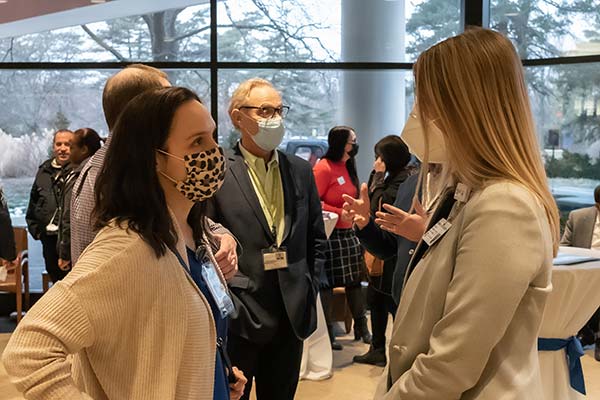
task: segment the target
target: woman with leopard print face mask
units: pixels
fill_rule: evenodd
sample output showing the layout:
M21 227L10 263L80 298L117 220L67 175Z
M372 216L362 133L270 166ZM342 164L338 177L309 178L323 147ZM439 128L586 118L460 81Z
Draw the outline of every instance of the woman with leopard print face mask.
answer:
M213 140L215 124L209 112L194 93L185 88L162 88L144 92L129 102L113 130L113 140L96 183L96 207L94 214L99 232L66 278L54 287L32 308L13 335L4 355L5 366L21 390L48 399L72 397L148 399L240 399L246 382L243 372L229 365L226 352L227 318L234 310L225 281L218 268L213 254L213 240L204 218L204 201L214 195L224 180L223 150ZM189 216L192 205L196 205L193 219ZM67 360L68 355L73 355L72 365Z

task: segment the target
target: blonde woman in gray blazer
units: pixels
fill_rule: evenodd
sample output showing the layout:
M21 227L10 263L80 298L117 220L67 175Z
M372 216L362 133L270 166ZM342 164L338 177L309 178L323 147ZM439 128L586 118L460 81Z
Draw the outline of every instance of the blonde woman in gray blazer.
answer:
M430 400L475 399L530 400L543 399L537 356L537 336L547 296L551 289L552 259L558 248L559 224L557 208L548 188L537 142L520 61L510 41L499 33L483 29L469 29L464 33L440 43L421 54L414 67L417 107L411 116L421 128L402 135L411 149L425 149L421 156L427 166L429 149L444 148L446 183L431 214L416 205L416 214L407 214L388 206L376 221L384 229L394 231L404 222L412 226L420 219L423 236L408 267L405 283L391 338L389 363L376 393L375 399Z

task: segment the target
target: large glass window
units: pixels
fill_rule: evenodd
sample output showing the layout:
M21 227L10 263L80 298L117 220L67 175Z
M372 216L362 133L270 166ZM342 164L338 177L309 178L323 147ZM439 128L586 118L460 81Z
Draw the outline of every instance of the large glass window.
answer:
M520 56L524 59L529 59L596 54L600 54L600 0L577 1L519 0L492 0L490 10L490 27L503 33L511 38Z
M150 14L120 18L78 26L69 27L12 38L0 39L0 62L80 62L183 61L208 61L210 56L209 38L210 34L210 5L206 2L204 4L177 9L168 9Z
M563 215L563 220L570 210L594 204L593 191L600 182L600 71L598 64L587 64L565 65L527 68L526 73L534 116L551 188Z
M0 70L0 86L4 89L0 98L0 182L8 194L9 203L14 216L22 218L29 195L30 185L39 165L50 156L51 148L51 139L54 130L66 128L74 130L79 128L90 127L98 131L105 138L108 134L101 104L102 91L107 78L115 72L114 70L78 70L74 71L48 70ZM205 70L166 70L172 84L189 87L198 93L205 103L210 109L210 73ZM20 219L19 224L25 221Z
M412 0L401 1L327 0L279 0L275 1L255 0L227 0L218 2L219 61L276 61L299 62L311 61L336 62L401 62L414 60L421 50L441 39L458 33L460 24L460 1Z

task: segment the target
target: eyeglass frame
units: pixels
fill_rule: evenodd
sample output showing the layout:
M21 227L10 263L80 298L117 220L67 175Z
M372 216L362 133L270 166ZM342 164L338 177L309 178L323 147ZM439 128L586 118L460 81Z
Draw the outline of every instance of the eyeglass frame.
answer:
M276 113L282 118L282 119L286 117L290 109L290 106L288 106L282 105L281 107L261 106L243 106L239 107L240 111L242 109L254 109L258 110L273 109L273 111L270 116L265 116L258 113L260 117L270 119L274 117Z

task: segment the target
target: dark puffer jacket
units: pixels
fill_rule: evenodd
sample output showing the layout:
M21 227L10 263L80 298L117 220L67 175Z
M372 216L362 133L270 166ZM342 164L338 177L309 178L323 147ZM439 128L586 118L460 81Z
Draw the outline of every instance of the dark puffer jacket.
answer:
M58 224L59 217L57 212L58 202L60 198L60 187L57 177L63 169L52 163L52 160L47 160L40 166L33 184L26 216L26 220L29 232L38 241L54 215L54 223Z

